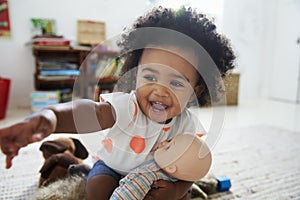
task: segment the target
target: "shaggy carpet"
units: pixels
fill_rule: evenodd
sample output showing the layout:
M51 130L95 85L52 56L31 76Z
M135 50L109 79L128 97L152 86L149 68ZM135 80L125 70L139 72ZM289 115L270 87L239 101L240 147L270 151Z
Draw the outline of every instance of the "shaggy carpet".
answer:
M253 126L253 127L229 129L224 130L222 136L213 150L213 165L210 174L217 176L225 176L230 178L232 186L228 192L220 192L209 196L209 199L225 200L228 199L270 199L274 200L295 199L300 199L300 144L300 132L292 132L272 127L262 126ZM38 172L43 162L41 153L38 149L41 143L37 143L28 146L20 151L20 155L14 159L14 164L12 168L8 170L5 169L5 158L0 152L0 200L31 200L36 191L39 174Z

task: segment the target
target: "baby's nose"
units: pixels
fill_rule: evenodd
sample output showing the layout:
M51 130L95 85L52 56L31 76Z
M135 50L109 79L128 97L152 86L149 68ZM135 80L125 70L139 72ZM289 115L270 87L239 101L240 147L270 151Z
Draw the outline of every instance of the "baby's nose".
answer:
M161 84L155 84L154 89L154 94L160 97L169 97L170 93L170 92L169 88Z

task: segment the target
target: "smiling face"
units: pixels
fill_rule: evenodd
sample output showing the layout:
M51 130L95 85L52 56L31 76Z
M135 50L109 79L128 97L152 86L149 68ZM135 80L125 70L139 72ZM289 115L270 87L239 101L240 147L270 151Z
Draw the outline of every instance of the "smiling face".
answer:
M152 48L148 48L144 50L139 63L137 74L137 78L136 93L138 102L141 109L145 115L154 121L162 123L181 113L189 101L194 96L194 92L198 92L196 85L198 78L197 72L193 65L188 62L180 56L166 50Z

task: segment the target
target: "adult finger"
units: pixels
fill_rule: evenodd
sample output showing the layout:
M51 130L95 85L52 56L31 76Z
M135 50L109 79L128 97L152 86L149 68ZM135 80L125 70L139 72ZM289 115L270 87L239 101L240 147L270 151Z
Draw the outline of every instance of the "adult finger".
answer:
M11 167L12 165L12 159L17 155L18 155L19 148L13 145L4 145L6 146L1 146L2 151L6 156L6 167L7 169Z
M12 162L13 156L7 156L6 159L6 169L8 169L12 166Z

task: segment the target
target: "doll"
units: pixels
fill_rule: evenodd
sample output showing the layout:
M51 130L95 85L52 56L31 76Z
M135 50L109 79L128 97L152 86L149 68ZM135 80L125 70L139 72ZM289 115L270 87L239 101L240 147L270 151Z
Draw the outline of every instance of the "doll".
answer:
M176 135L171 141L162 142L154 153L154 159L147 161L120 180L120 184L118 188L116 188L111 197L111 199L143 199L151 188L152 183L160 179L171 180L169 181L175 182L180 180L187 181L195 181L200 179L206 175L210 168L211 164L211 154L209 149L205 142L197 136L189 134Z

